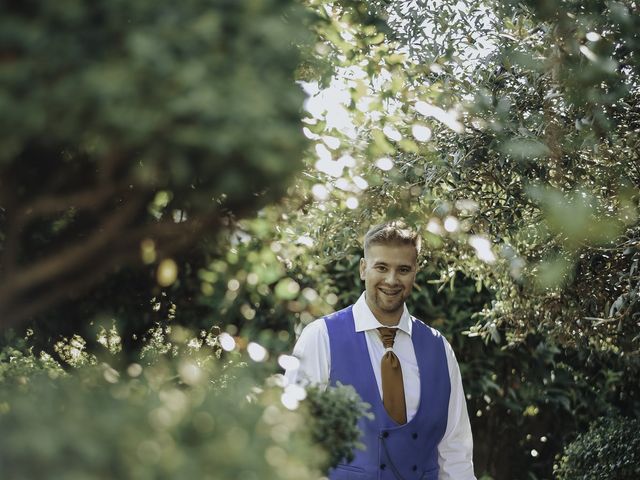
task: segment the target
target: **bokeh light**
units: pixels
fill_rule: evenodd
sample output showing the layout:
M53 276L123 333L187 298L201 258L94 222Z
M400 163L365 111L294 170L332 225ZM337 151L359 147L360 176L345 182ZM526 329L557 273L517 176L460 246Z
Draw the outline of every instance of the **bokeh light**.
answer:
M265 361L268 357L268 351L261 345L255 342L250 342L247 347L247 351L249 356L253 361L257 362L261 362Z
M225 332L224 332L219 335L218 340L222 348L226 351L233 351L236 347L236 342L233 337L229 334Z

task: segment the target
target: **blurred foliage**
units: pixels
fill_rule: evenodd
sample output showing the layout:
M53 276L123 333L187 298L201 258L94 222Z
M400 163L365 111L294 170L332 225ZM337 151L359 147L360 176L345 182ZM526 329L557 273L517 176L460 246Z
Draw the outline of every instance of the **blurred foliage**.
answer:
M558 480L585 480L606 478L613 480L630 480L638 478L640 474L640 438L638 434L640 423L637 418L627 418L618 416L611 418L600 418L591 425L588 431L581 434L566 447L555 470Z
M324 391L314 387L307 389L309 414L314 420L312 435L313 440L318 444L323 446L328 455L324 471L328 471L330 467L334 467L339 463L349 462L354 459L356 449L363 449L365 445L360 442L361 432L357 426L357 422L360 417L366 415L373 416L368 411L370 405L361 401L355 389L351 386L338 385L337 387L329 387Z
M50 5L43 1L2 3L0 50L0 141L3 146L0 156L0 244L1 248L0 301L4 325L19 324L67 299L75 300L123 266L151 265L153 282L165 287L174 283L178 267L170 256L189 249L204 236L216 234L232 218L246 216L281 196L290 178L301 167L300 156L306 142L299 130L303 94L293 79L300 62L300 50L309 40L310 15L294 2L276 0L163 3L155 1L138 1L135 6L119 1L104 5L68 0Z
M67 369L44 352L36 357L28 340L20 339L0 352L0 427L3 433L0 443L0 458L4 478L117 478L185 478L316 479L356 447L359 434L356 424L359 414L366 409L351 387L338 387L322 392L315 389L294 391L283 387L282 376L272 376L263 381L265 370L273 370L236 352L223 354L218 336L202 332L196 336L183 329L162 331L155 329L144 344L138 362L121 364L117 354L108 350L92 352L83 349L84 340L77 336L57 352ZM298 408L285 407L284 395L297 395L302 402Z

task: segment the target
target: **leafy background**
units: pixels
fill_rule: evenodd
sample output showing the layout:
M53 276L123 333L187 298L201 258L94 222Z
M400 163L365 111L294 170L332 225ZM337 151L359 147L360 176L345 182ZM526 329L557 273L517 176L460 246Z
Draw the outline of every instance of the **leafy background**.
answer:
M633 450L600 448L598 437L610 438L639 414L640 262L638 123L638 18L636 2L378 1L263 0L111 3L103 5L67 0L51 5L36 1L2 3L0 33L0 315L4 338L0 355L2 460L12 478L36 477L46 470L52 478L175 477L233 478L241 468L246 478L316 478L357 443L352 422L363 407L348 389L323 394L286 387L279 376L298 333L310 321L356 300L363 287L356 273L362 237L372 223L401 216L420 230L426 243L410 311L447 335L460 361L475 441L474 462L479 479L595 478L593 464L604 465L611 478L636 478L640 468Z

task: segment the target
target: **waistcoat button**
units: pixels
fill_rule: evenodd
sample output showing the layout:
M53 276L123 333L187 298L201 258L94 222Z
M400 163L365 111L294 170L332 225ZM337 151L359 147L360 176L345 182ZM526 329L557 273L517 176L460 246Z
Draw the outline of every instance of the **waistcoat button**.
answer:
M417 465L413 465L412 468L413 471L417 471Z
M417 433L413 433L412 436L413 439L417 439L418 435Z
M387 438L389 436L389 432L386 431L382 433L383 438Z
M385 465L384 463L380 465L380 469L383 470L386 468L386 463Z

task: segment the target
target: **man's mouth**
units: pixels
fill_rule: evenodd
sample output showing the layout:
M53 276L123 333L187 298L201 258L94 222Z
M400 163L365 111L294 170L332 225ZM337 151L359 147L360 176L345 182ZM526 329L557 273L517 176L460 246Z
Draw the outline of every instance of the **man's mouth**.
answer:
M383 293L384 295L389 296L396 296L401 293L402 290L400 289L389 289L379 288L379 291Z

